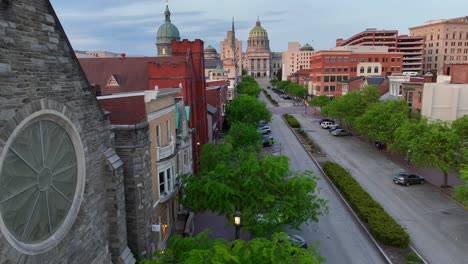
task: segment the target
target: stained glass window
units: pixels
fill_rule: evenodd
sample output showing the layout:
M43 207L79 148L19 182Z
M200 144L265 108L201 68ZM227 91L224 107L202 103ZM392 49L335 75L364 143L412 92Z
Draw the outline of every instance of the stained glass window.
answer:
M49 120L37 120L24 127L15 137L7 150L0 173L0 213L5 226L16 240L29 244L38 243L50 238L61 226L69 212L74 200L77 182L77 157L73 143L67 131L61 125Z

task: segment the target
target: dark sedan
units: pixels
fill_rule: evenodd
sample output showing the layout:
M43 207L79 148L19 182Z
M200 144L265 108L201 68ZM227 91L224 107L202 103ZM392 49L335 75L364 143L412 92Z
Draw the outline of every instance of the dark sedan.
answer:
M396 184L401 184L407 186L414 184L424 184L425 180L423 177L417 175L410 172L405 171L401 171L403 172L400 172L393 177L393 182Z

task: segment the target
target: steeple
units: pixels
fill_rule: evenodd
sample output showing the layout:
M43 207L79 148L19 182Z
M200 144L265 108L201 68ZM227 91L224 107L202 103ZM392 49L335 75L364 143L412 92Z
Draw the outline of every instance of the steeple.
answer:
M231 42L231 46L235 51L235 32L234 21L234 17L232 17L232 33Z
M256 26L259 26L260 28L261 24L260 21L259 16L257 17Z
M165 22L171 22L170 17L171 14L168 7L168 0L166 0L166 8L164 13L165 15Z

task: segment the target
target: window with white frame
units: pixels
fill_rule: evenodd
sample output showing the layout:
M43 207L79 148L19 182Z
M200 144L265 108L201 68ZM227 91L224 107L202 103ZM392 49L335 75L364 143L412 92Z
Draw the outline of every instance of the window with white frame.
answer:
M172 166L168 168L159 172L158 174L159 180L159 194L160 196L164 196L168 194L173 191L174 183L174 166Z
M156 127L156 137L157 147L161 147L161 126L159 123Z
M168 120L170 119L166 120L166 125L167 141L170 142L171 140L171 131L170 120Z

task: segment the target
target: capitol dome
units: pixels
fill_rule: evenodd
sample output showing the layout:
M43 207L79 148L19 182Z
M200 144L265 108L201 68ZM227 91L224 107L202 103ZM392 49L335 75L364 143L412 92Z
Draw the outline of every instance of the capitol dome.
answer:
M206 48L205 48L204 52L207 53L215 53L217 52L215 48L210 45Z
M257 20L256 25L250 32L249 34L249 38L261 37L262 38L268 38L268 34L266 30L261 26L260 20Z
M156 44L158 48L158 55L170 55L170 48L172 40L180 40L180 35L179 31L177 27L171 23L170 16L171 14L169 10L168 5L166 5L166 9L164 13L165 17L165 22L159 28L157 32Z

